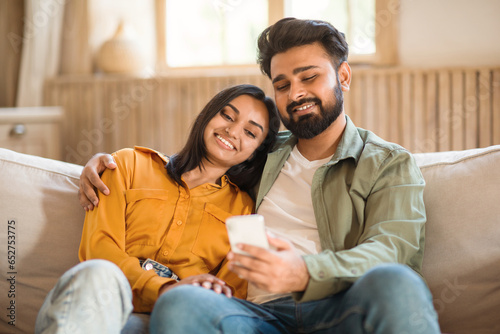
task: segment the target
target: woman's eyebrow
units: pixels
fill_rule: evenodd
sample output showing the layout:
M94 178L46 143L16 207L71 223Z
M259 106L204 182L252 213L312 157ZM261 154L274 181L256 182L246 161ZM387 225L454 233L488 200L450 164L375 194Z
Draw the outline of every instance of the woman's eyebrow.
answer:
M254 121L251 120L248 122L256 126L261 129L262 132L264 132L263 126L258 123ZM233 109L234 112L239 115L240 113L238 109L231 104L229 102L227 105L232 109Z
M233 109L235 113L239 115L240 113L238 109L231 104L229 102L227 105Z

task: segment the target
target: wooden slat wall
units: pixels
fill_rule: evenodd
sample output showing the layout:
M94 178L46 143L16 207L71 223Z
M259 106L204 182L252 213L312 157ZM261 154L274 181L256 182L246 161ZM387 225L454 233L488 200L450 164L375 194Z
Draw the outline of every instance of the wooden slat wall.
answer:
M429 70L392 68L394 69L354 69L350 92L345 95L346 112L351 116L356 125L373 131L383 138L400 144L414 152L424 152L458 150L488 146L500 143L500 68L433 69Z
M429 70L392 68L388 69L366 69L354 68L350 92L345 94L345 109L356 125L373 131L383 138L400 144L414 152L424 152L458 150L500 144L500 68L435 69ZM167 154L172 154L182 147L194 118L213 95L225 87L241 83L249 83L261 86L271 97L273 93L269 80L261 75L244 75L246 76L157 78L144 79L113 77L58 77L47 82L45 93L45 105L62 105L66 112L63 130L63 157L66 161L83 164L96 152L103 151L111 152L121 148L139 145L155 148Z

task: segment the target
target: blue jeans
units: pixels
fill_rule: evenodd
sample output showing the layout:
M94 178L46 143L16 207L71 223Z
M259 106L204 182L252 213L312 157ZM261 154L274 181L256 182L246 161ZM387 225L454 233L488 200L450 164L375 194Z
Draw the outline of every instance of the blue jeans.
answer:
M384 334L395 333L399 334L440 333L437 316L432 304L430 292L421 278L410 269L401 265L389 264L374 268L359 279L347 290L320 300L301 303L295 303L290 296L259 305L235 298L228 298L205 289L186 285L171 290L161 296L157 301L150 320L150 333L318 333L379 333Z
M103 260L90 260L81 263L67 271L58 281L56 285L48 294L38 314L34 333L41 334L64 333L77 334L100 333L128 333L135 334L148 333L149 314L131 314L133 308L132 303L132 292L128 281L122 271L111 262Z

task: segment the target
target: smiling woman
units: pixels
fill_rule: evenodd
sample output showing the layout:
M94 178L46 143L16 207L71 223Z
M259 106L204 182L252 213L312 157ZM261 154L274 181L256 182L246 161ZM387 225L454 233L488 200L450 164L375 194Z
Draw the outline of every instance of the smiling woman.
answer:
M222 168L228 168L241 163L251 156L266 136L268 132L268 125L269 121L267 116L266 105L261 101L247 95L241 95L233 100L219 112L219 115L211 119L206 128L204 137L207 150L207 160L214 164L220 164Z
M197 285L227 296L246 298L246 282L228 269L226 256L230 248L224 221L230 216L249 214L254 211L254 202L246 192L259 180L267 154L274 145L279 127L279 117L274 103L260 88L250 85L240 85L225 89L212 98L196 119L186 145L179 153L169 157L147 148L124 149L114 153L116 169L103 172L102 179L111 188L108 196L100 195L99 206L86 214L79 253L81 263L65 273L47 297L37 319L37 334L49 328L65 329L70 326L76 326L86 333L119 332L125 324L128 332L139 332L139 328L131 328L133 321L126 325L131 312L149 313L153 310L156 300L165 292L183 285ZM86 313L77 311L81 305L94 305L90 323ZM67 312L59 305L65 305L69 293L74 306ZM111 292L105 304L101 302L103 288Z
M258 88L250 85L239 85L224 90L217 94L205 107L195 121L191 130L188 141L182 150L171 157L171 163L166 167L170 174L179 182L183 173L204 167L216 151L209 151L212 147L211 145L216 138L207 134L214 133L235 145L237 149L245 148L247 142L261 142L252 150L256 153L247 152L247 158L240 161L241 157L232 161L233 165L226 172L230 179L242 189L247 190L251 189L258 180L267 157L267 152L273 145L280 123L279 117L273 101ZM264 106L268 111L268 119L263 118L258 110ZM259 126L262 128L259 135L258 130ZM258 140L254 139L252 135L256 136ZM231 129L227 134L226 129Z

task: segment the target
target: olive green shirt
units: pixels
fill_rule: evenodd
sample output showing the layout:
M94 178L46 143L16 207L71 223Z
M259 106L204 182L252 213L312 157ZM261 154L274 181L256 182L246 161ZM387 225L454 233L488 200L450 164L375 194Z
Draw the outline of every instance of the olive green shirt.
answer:
M331 160L316 170L313 178L311 192L314 211L323 252L316 254L303 256L310 275L308 286L304 292L294 294L294 298L300 302L320 299L339 292L347 288L371 268L383 263L399 263L407 265L419 273L422 264L424 245L424 229L426 217L423 199L424 179L412 155L399 145L384 141L371 132L356 127L346 115L347 124L336 151ZM277 150L269 154L260 184L256 193L256 205L257 209L278 176L297 140L289 131L279 133Z

